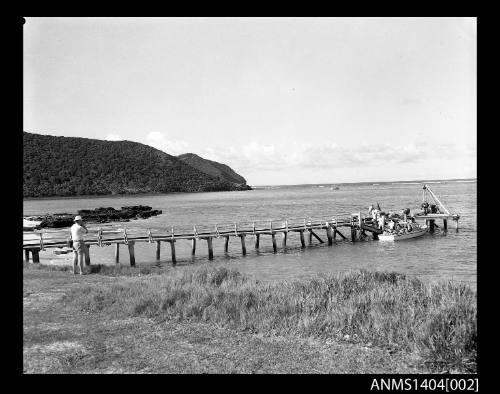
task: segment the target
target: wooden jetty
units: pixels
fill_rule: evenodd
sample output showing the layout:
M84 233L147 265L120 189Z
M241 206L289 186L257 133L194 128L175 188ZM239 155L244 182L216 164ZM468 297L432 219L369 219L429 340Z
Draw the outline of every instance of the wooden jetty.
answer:
M124 227L120 228L111 225L90 229L86 237L86 243L88 247L95 245L101 247L115 244L115 262L120 263L120 244L128 248L130 266L135 266L135 243L140 242L155 244L156 248L156 260L160 260L162 242L170 244L171 263L176 265L176 256L175 243L181 240L191 241L191 256L195 257L198 241L206 241L209 261L213 259L213 239L224 238L224 252L228 252L230 238L240 238L241 250L244 256L247 252L247 237L254 237L254 248L259 249L262 236L270 236L274 253L277 253L278 247L276 236L281 234L281 245L284 250L287 246L287 241L290 233L299 233L302 248L306 247L305 234L307 234L309 244L313 244L313 238L322 243L326 243L318 234L319 229L326 231L326 237L328 245L332 245L338 236L344 240L356 241L367 237L367 231L372 234L373 239L377 239L382 230L372 222L371 217L363 217L360 211L340 219L335 216L331 216L314 219L310 218L297 218L247 222L229 223L221 223L210 226L198 225L188 228L183 227L155 228ZM33 263L39 263L39 251L51 248L61 248L67 246L70 236L70 229L44 230L27 231L23 233L23 247L27 263L31 251ZM456 228L458 232L459 215L451 214L428 187L424 184L423 199L424 204L431 198L436 202L434 212L418 213L414 216L416 220L425 220L430 232L434 232L435 222L438 218L443 220L443 230L447 231L447 220L456 221ZM350 237L343 234L339 229L347 227L350 229ZM86 264L90 265L90 254L85 255Z
M298 233L302 248L306 247L305 235L307 235L309 244L313 244L313 237L320 243L326 243L318 234L319 229L326 231L326 241L331 246L338 237L344 240L349 238L339 230L343 227L349 227L351 231L351 240L355 241L359 235L358 232L361 214L357 213L348 218L340 220L334 217L324 217L319 219L307 218L285 219L262 221L214 224L213 226L204 226L194 225L192 229L180 228L151 228L103 226L97 228L90 228L85 241L88 247L96 245L101 247L115 245L115 263L120 263L120 245L125 245L128 249L130 266L135 266L135 256L134 245L138 242L154 243L156 247L156 259L160 260L161 242L170 244L171 263L175 265L176 261L175 242L182 240L191 241L191 256L195 257L198 241L206 241L209 261L213 259L213 238L224 238L224 251L228 253L229 238L239 238L242 254L246 254L248 237L254 237L254 247L259 250L262 236L270 236L274 253L278 252L277 236L281 236L281 248L286 250L289 233ZM68 245L70 234L69 228L59 230L40 230L23 232L23 248L25 252L25 259L28 263L30 251L34 263L39 262L39 251L51 248L62 248ZM90 256L86 255L86 264L90 265Z

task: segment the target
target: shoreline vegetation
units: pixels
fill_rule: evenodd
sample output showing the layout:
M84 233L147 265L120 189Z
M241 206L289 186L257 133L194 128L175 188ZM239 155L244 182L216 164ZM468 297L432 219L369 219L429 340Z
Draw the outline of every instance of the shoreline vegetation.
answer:
M132 195L146 193L231 191L236 190L252 190L243 177L224 164L208 160L191 153L178 156L173 156L147 145L130 141L109 141L76 137L63 137L23 132L23 198L50 197L117 195Z
M145 191L145 192L128 193L118 194L97 194L67 195L46 196L32 197L28 197L24 196L23 201L53 200L57 200L64 199L62 200L81 199L90 199L99 198L103 199L117 197L117 198L124 197L143 197L167 195L185 194L188 193L190 194L195 193L212 193L212 191L190 191L192 192L180 191L158 192ZM221 190L224 192L241 191L245 191L254 190L255 187L251 186L247 189L229 190Z
M165 271L157 267L89 266L95 274L77 278L60 267L41 268L25 263L24 274L33 280L25 280L25 292L36 292L49 285L52 274L59 285L72 281L77 283L64 291L54 310L67 316L84 316L99 327L112 321L148 321L139 332L158 327L158 340L169 335L165 330L180 330L192 336L194 357L210 349L215 338L199 338L190 331L197 329L214 331L226 338L241 337L241 341L229 347L235 351L247 340L271 341L269 350L277 340L289 342L288 348L300 348L299 343L314 343L321 347L336 346L336 353L322 352L315 372L344 373L374 373L378 365L365 365L361 351L368 357L381 357L386 373L476 372L477 322L477 293L466 285L449 282L430 284L399 273L361 270L340 274L322 275L311 279L264 283L225 267L187 267L182 270L169 269ZM78 361L73 360L73 369L91 370L88 360L98 356L86 350ZM277 350L274 360L261 361L276 366L276 358L293 364L294 357ZM35 345L40 334L31 334L25 329L25 347ZM238 359L232 367L236 373L247 373L246 360ZM282 364L274 373L301 370L299 365ZM25 351L25 361L29 364L38 356ZM60 372L65 370L57 359L51 370ZM191 366L191 373L203 373L204 369ZM101 367L111 362L102 354ZM53 331L43 340L49 343ZM30 311L26 320L33 323ZM44 319L47 314L38 314L38 319ZM139 372L135 366L129 372ZM214 346L230 346L213 343ZM37 275L45 277L37 280Z

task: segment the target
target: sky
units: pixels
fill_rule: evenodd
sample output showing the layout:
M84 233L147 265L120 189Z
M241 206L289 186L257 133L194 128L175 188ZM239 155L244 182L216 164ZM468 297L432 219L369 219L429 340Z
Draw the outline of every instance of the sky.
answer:
M141 142L173 155L190 152L228 165L253 185L271 185L469 178L477 177L476 66L477 18L62 18L28 18L24 26L23 65L24 131L47 135Z

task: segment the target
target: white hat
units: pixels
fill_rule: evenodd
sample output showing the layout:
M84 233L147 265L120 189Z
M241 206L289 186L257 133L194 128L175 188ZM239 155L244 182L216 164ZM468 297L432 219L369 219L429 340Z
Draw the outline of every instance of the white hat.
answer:
M74 221L83 220L81 216L79 215L77 215L74 220Z

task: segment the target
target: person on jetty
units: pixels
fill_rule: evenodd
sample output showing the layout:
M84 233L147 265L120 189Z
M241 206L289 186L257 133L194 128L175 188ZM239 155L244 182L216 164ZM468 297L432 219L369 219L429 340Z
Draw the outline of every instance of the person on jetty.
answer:
M80 275L84 275L84 258L87 253L84 237L88 230L83 222L82 217L78 215L74 218L74 223L71 228L71 236L73 243L73 250L74 254L73 259L73 274L76 274L76 270L78 261L79 260Z

